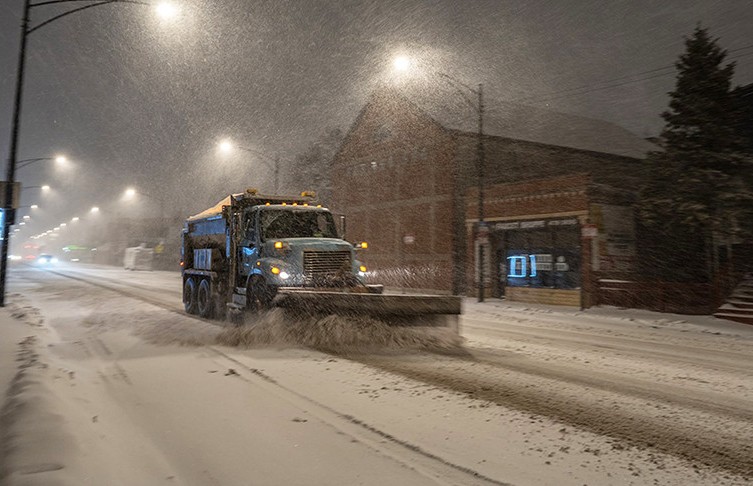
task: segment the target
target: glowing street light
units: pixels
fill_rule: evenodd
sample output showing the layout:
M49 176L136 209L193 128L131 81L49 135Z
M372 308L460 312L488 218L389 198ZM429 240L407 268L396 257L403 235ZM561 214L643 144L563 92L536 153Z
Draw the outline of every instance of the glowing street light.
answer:
M45 192L50 190L51 188L49 185L45 184L46 185L25 186L22 187L22 190L29 189L40 189Z
M81 219L78 217L73 217L71 220L71 222L77 222Z
M40 207L36 204L32 204L30 207L30 209L34 210L39 208Z
M90 209L90 213L99 213L100 210L99 207L98 207L95 206Z
M228 139L224 139L219 142L218 146L219 150L223 153L230 153L234 150L234 145L232 141Z
M229 138L224 138L218 144L218 150L224 154L229 154L236 150L242 150L258 157L257 160L273 172L274 176L274 188L276 194L279 188L280 157L271 157L258 150L246 147L236 145Z
M178 10L176 6L170 3L166 2L162 2L157 4L155 8L157 15L161 18L167 20L171 19L177 16Z
M404 72L411 68L411 63L410 59L406 56L397 56L393 61L393 65L396 71Z
M126 198L130 199L136 196L136 189L131 187L130 187L125 190L124 195Z
M16 162L16 169L20 169L34 163L43 162L53 162L59 166L63 166L67 165L68 161L67 157L60 155L50 157L42 157L32 158L20 160Z

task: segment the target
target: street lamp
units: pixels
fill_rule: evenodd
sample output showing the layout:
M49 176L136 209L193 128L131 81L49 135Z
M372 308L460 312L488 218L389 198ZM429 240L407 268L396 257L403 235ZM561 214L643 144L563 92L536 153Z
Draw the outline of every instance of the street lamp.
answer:
M470 107L478 114L477 144L477 158L476 162L478 197L478 223L475 236L488 235L488 229L484 219L485 153L483 135L484 102L483 97L483 84L479 83L476 89L443 72L433 71L434 75L439 77L453 87L466 103ZM485 279L484 264L485 257L484 252L485 244L479 244L479 252L477 265L478 277L478 302L484 302ZM393 61L394 68L398 71L407 71L411 66L411 60L405 56L398 56Z
M236 149L245 151L259 157L259 161L270 170L274 173L274 192L277 193L279 189L279 164L280 160L279 157L271 157L258 150L236 145L229 139L223 139L218 144L218 148L222 153L227 154L231 153Z
M155 8L158 16L163 19L169 20L175 17L178 13L178 9L172 4L166 2L162 2L157 4Z
M16 169L19 170L31 164L39 162L46 162L44 161L54 162L60 166L64 166L67 162L67 157L59 155L52 157L44 157L24 159L16 162Z
M393 61L394 68L399 71L406 71L410 68L411 64L410 59L406 56L397 56Z
M10 226L15 223L15 217L13 205L13 193L16 171L19 167L17 157L19 141L20 118L25 70L27 37L32 33L56 20L81 11L100 6L118 3L150 6L150 3L137 0L43 0L33 4L31 0L24 0L20 38L18 62L12 121L10 152L7 167L7 173L6 180L7 188L2 208L2 238L0 256L0 308L5 306L6 281L8 250L8 240L10 233ZM57 14L45 20L34 26L30 26L30 16L32 8L35 8L72 2L82 5ZM169 10L159 4L157 12L164 17Z
M166 202L164 198L152 195L136 189L132 187L128 187L124 192L124 199L132 200L138 195L146 197L153 200L157 202L160 208L160 215L161 223L164 224L165 220L165 206Z
M22 190L27 189L40 189L45 192L50 190L51 188L50 186L45 184L45 185L25 186L22 187Z

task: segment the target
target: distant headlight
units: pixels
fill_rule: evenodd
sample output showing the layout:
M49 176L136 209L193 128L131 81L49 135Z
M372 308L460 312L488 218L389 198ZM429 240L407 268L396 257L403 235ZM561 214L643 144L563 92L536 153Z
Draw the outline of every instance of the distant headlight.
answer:
M282 271L279 275L280 278L284 280L288 279L290 275L286 272Z

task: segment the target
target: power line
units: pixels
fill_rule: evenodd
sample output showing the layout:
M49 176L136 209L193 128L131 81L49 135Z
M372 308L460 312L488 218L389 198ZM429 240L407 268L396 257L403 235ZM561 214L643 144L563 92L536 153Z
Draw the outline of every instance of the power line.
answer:
M673 74L675 72L658 73L669 69L675 69L675 64L665 66L604 81L598 84L611 83L647 74L660 73L654 75L631 80L620 83L603 86L598 86L591 88L589 85L552 92L544 95L544 99L532 96L510 100L513 102L523 102L527 103L536 102L544 102L556 99L565 98L571 96L576 96L602 90L609 89L616 87L666 76ZM753 55L753 52L733 56L729 56L729 60L737 59ZM748 49L753 48L753 44L730 50L728 52L736 52Z

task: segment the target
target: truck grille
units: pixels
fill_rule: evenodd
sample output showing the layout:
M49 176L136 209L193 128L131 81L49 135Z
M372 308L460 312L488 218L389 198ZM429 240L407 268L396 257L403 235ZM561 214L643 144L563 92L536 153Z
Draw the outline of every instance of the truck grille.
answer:
M303 266L305 278L313 278L325 276L351 273L351 252L347 250L343 251L303 251Z

